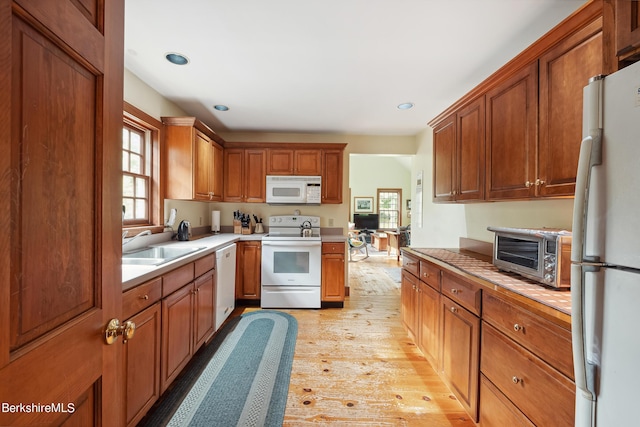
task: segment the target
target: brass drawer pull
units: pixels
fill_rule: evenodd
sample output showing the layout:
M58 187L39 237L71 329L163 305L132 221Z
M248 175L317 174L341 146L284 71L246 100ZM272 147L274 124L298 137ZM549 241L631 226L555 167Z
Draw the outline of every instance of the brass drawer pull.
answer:
M512 382L515 384L517 384L523 381L521 380L523 379L518 378L517 376L513 376L512 378Z
M139 298L143 300L148 300L149 298L150 297L146 294L142 296Z
M524 327L516 323L513 327L514 331L518 332L519 331L524 331Z
M457 308L452 306L450 309L451 312L453 313L457 313L458 309L457 311Z
M452 290L451 288L451 292L454 294L458 294L461 293L461 290L454 288Z

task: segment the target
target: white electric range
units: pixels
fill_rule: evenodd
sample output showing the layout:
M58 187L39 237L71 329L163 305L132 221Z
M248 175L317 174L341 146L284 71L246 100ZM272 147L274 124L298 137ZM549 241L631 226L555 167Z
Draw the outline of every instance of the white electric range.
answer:
M295 215L293 216L273 216L269 218L269 232L262 239L262 272L261 308L321 308L321 251L320 218L316 216Z

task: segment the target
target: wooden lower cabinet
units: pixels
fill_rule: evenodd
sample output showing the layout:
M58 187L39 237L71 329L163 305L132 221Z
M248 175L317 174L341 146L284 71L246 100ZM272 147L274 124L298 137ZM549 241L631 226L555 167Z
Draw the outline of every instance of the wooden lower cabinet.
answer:
M212 270L197 279L194 283L194 312L193 316L194 332L194 344L193 353L195 353L215 331L215 309L216 305L215 296L215 270Z
M513 404L510 400L505 397L484 375L481 375L480 384L480 403L479 424L483 427L534 427L530 420L523 415Z
M566 377L539 358L491 326L488 322L483 322L482 341L483 354L481 362L481 370L483 375L536 426L570 427L574 425L575 384Z
M236 299L253 300L260 300L261 294L261 241L237 241L236 268Z
M436 370L439 363L440 335L440 293L428 285L421 281L418 285L418 298L419 316L418 320L419 324L418 329L418 345L424 355Z
M419 280L405 269L403 269L401 275L401 302L402 320L411 336L417 341L417 334L419 317L418 304L418 292L417 292Z
M193 284L188 284L162 300L162 353L161 392L164 392L188 362L193 354L193 321L194 301L193 297L194 289Z
M322 274L321 285L321 302L344 302L345 296L345 252L346 250L345 243L322 243L322 263L321 270Z
M441 313L442 319L441 338L440 373L469 415L477 422L478 418L478 393L480 346L480 319L460 305L443 295L441 299Z
M126 394L126 423L127 427L136 425L160 396L161 312L161 303L158 302L127 320L134 322L136 326L134 338L123 342L123 348L125 368Z

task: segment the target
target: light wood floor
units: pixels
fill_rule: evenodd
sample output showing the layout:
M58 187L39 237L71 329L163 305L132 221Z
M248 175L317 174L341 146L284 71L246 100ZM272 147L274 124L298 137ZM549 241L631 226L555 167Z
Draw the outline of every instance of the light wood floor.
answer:
M321 424L336 426L447 426L468 427L475 426L456 399L448 390L408 336L401 322L400 311L400 284L393 281L384 269L400 267L395 256L387 257L385 252L349 264L350 295L342 309L300 310L283 310L295 316L298 322L298 334L285 417L284 426L295 427Z

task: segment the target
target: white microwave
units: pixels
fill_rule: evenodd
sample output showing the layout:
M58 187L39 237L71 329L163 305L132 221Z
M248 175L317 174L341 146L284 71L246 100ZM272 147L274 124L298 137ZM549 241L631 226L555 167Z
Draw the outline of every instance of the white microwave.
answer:
M321 202L321 176L288 176L266 175L266 202L270 204L319 205Z

